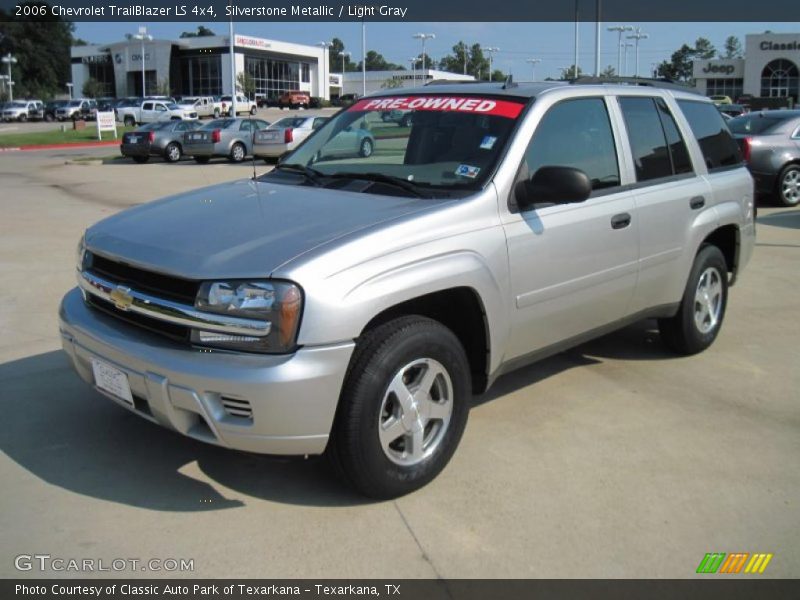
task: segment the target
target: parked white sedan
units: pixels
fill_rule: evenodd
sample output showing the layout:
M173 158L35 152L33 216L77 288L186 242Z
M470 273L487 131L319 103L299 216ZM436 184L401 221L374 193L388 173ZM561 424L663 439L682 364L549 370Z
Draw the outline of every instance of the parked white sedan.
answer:
M295 147L317 129L330 119L324 116L285 117L275 122L269 127L256 133L253 148L253 154L257 157L265 158L267 160L276 158Z

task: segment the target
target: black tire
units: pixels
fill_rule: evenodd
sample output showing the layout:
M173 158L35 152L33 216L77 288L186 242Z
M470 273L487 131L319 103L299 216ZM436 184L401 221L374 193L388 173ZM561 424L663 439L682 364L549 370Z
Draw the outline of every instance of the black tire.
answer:
M53 122L55 119L55 117L49 113L45 115L45 121L48 122Z
M402 496L426 485L444 469L458 446L467 422L471 392L469 366L463 347L453 332L436 321L418 316L406 316L388 322L368 332L360 338L345 378L331 440L326 453L337 471L360 493L372 498L387 499ZM411 465L399 464L389 457L379 438L379 431L389 384L404 367L420 359L433 360L443 367L452 384L452 409L448 425L435 434L432 440L438 440L430 454Z
M134 156L132 157L135 162L139 164L143 164L149 161L149 156Z
M131 116L125 116L123 122L124 126L128 127L132 127L136 125L135 119Z
M176 142L170 142L166 147L164 153L164 157L165 161L173 163L177 162L181 159L182 155L182 149L180 145Z
M359 148L359 156L366 158L372 155L374 150L374 144L370 138L363 139Z
M220 110L217 108L215 108L213 113L213 117L217 120L220 116Z
M256 107L252 107L250 110L250 115L255 116L257 113L257 109Z
M728 298L728 273L726 260L718 247L706 244L699 250L692 267L678 312L673 317L657 320L661 337L666 346L679 354L690 355L698 353L708 348L715 341L723 322ZM718 307L718 314L715 321L709 317L709 329L705 331L701 330L696 321L696 312L702 305L696 299L701 278L710 270L714 270L720 286L719 302L713 304Z
M246 157L247 153L245 146L240 142L235 142L232 147L228 158L232 162L236 163L240 163L244 161Z
M28 119L27 115L23 114L19 116L19 122L26 122Z
M776 183L775 197L777 201L781 206L788 207L794 207L800 205L800 188L797 187L800 185L800 165L796 164L789 164L784 167L778 176ZM787 178L794 182L786 182Z

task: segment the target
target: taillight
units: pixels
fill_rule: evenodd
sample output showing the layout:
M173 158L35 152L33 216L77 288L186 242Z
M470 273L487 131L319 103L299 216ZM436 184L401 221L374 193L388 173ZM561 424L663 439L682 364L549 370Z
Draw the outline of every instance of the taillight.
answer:
M212 131L212 141L213 143L217 143L221 141L221 131L218 129L216 129Z
M150 131L148 135L148 142L152 144L155 140L155 133L152 131Z
M293 129L291 128L286 128L284 134L284 143L291 143L293 140Z
M743 140L742 152L744 161L746 162L750 162L752 145L752 138L746 136Z

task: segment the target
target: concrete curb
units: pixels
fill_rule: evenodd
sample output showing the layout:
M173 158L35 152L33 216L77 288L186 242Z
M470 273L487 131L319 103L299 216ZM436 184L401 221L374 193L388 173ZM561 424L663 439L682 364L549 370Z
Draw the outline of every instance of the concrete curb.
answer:
M77 149L110 146L120 145L121 139L115 140L80 143L46 144L40 145L26 145L15 147L0 147L0 152L27 151L33 151L59 149Z

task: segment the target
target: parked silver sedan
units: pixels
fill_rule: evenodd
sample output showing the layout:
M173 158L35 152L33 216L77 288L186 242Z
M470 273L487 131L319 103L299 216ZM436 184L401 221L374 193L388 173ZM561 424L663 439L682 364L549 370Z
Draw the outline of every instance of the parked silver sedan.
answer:
M192 156L196 162L203 164L215 156L226 157L232 162L242 162L252 151L254 132L268 128L270 123L261 119L247 118L224 118L211 121L201 128L184 134L184 150L185 154Z
M183 146L185 133L199 128L200 123L196 121L175 120L145 124L134 131L123 134L120 149L123 156L129 157L138 163L146 163L151 156L162 156L166 162L177 162L184 155Z
M771 196L783 206L791 207L800 205L800 110L770 110L749 113L728 122L728 126L739 144L755 182L757 192Z
M312 115L299 117L286 117L278 120L264 130L256 132L253 150L254 157L262 157L266 160L276 158L296 147L317 129L326 123L330 118L322 116Z

